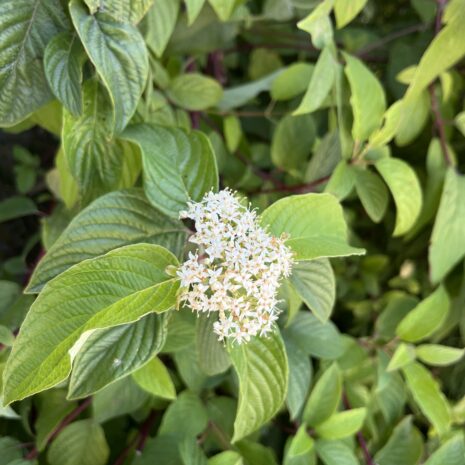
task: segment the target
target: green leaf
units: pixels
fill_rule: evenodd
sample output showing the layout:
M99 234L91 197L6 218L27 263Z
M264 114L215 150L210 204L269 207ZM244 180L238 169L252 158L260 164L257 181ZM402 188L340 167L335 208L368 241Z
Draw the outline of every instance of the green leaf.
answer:
M180 0L156 0L153 4L148 13L146 22L148 29L146 36L147 44L155 53L159 57L161 57L174 30L180 7Z
M303 420L310 426L314 426L322 423L331 417L336 411L341 400L342 390L342 375L337 364L333 363L322 375L318 380L313 388L303 413Z
M155 396L156 396L166 399L176 399L176 391L168 371L165 366L157 356L148 363L133 373L132 376L135 382L144 390Z
M86 397L98 391L107 385L133 372L146 363L161 349L165 342L167 329L167 318L163 315L156 315L150 314L133 323L106 329L94 331L86 340L80 349L73 362L73 366L69 384L69 398Z
M352 166L348 165L346 161L342 160L338 164L332 173L328 183L325 188L323 192L334 195L339 201L341 201L350 195L355 184L355 174Z
M124 141L107 137L112 128L110 123L111 113L111 108L106 92L96 79L92 79L85 82L83 89L83 113L77 117L64 110L62 141L67 165L78 186L81 195L86 203L109 191L133 185L139 173L139 156L134 147Z
M119 132L126 126L133 115L144 88L148 72L148 56L143 38L136 27L128 23L117 22L112 16L105 13L98 13L90 15L80 0L71 0L70 9L72 20L87 53L109 93L114 111L111 127L112 131Z
M289 379L286 403L288 407L291 419L296 419L299 415L305 403L312 377L312 365L308 355L294 343L289 339L285 344L289 368Z
M423 344L416 347L416 355L423 362L433 366L445 366L453 364L459 361L463 356L465 352L465 349L462 349L435 344Z
M47 43L57 34L67 29L69 24L62 3L58 0L3 0L0 6L0 16L2 23L0 35L0 126L12 126L18 123L49 101L52 96L47 84L42 60Z
M180 454L183 465L208 465L207 458L203 450L200 445L195 438L185 438L182 442L179 447Z
M313 44L315 47L320 49L332 43L333 39L333 34L332 23L329 16L333 6L334 0L324 0L317 5L309 15L297 23L298 28L307 32L311 35Z
M179 263L172 254L160 246L144 244L138 244L119 248L103 256L81 262L63 273L47 284L32 306L22 326L5 369L4 380L4 396L7 403L21 399L56 385L67 378L71 370L70 349L74 356L84 341L81 336L96 329L102 329L135 321L152 312L160 313L168 310L174 306L179 282L165 273L166 266L175 266ZM63 322L59 325L50 325L48 321Z
M73 411L77 404L66 399L66 391L64 390L55 389L39 394L38 399L39 403L38 408L38 415L34 426L37 434L36 438L36 442L38 450L41 451L47 446L47 443L56 428L65 417L72 411Z
M291 99L304 92L307 88L314 70L314 66L307 63L296 62L290 65L280 73L272 83L271 88L271 96L273 100L282 101Z
M414 361L416 357L415 347L409 344L400 343L393 355L391 359L387 368L387 371L394 371L398 369L408 365Z
M237 150L241 141L242 137L242 132L241 123L239 118L233 115L232 115L225 118L223 124L223 128L226 145L229 151L233 153Z
M332 89L336 75L336 62L331 47L327 46L323 50L319 57L312 75L306 92L298 108L294 111L293 115L298 115L313 112L320 108ZM277 78L275 82L279 79Z
M408 112L409 118L400 118L396 132L395 141L398 146L405 146L409 144L420 135L430 115L431 99L428 91L424 90L416 97L410 98L407 103L404 103L404 110L408 104L409 109Z
M174 433L190 437L194 437L201 433L207 426L208 422L208 416L205 408L198 396L188 391L183 391L177 398L167 409L164 414L162 420L158 433L160 435Z
M102 427L92 420L81 420L72 423L63 429L53 442L47 454L47 458L50 465L81 465L84 463L87 465L106 465L110 452Z
M298 116L286 115L278 124L274 132L271 147L271 159L276 166L288 172L297 177L301 176L301 174L306 165L311 148L315 141L315 125L311 116ZM292 147L291 152L288 147Z
M288 376L288 364L284 344L279 334L276 330L268 337L256 337L246 344L231 346L230 351L231 360L239 378L239 400L234 427L234 435L232 441L236 442L258 429L273 417L281 407L285 400L287 392Z
M170 98L175 104L187 110L194 111L201 111L217 105L220 101L223 95L223 91L221 86L216 80L198 73L188 73L176 77L171 81L167 91Z
M290 465L311 464L314 459L314 441L311 436L307 433L305 425L301 425L294 437L291 438L285 456L284 465Z
M301 311L295 317L283 333L286 341L291 340L298 345L301 350L308 354L318 358L329 359L335 359L342 355L344 348L343 342L341 336L336 327L330 320L324 323L319 320L309 312Z
M450 2L450 6L446 9L444 20L447 24L434 38L421 58L420 62L416 68L414 77L407 91L406 98L409 99L415 97L441 74L460 60L465 54L465 32L463 25L465 18L465 11L463 2L460 0L455 2Z
M371 220L377 223L384 217L388 204L388 191L385 184L377 174L367 169L355 169L355 185L357 193L364 208Z
M441 390L438 384L432 376L430 372L419 363L412 363L402 369L409 389L414 399L424 414L441 436L449 430L451 421L450 411L448 402Z
M404 317L397 327L396 334L402 339L409 342L416 342L426 338L433 334L435 331L439 329L447 317L450 306L450 300L445 289L441 284L433 293L423 300L412 310Z
M343 215L342 208L335 197L329 194L312 194L289 196L277 201L265 210L261 216L261 223L268 226L271 233L278 237L284 233L290 234L290 238L286 240L286 244L294 251L294 260L311 260L317 258L364 254L364 249L354 248L347 244L347 227Z
M23 196L14 196L6 199L0 202L0 223L25 216L33 215L39 213L35 204L30 198Z
M208 465L244 465L242 458L237 452L233 451L225 451L215 455L208 459Z
M464 441L463 434L457 434L446 442L437 450L431 455L425 463L425 465L462 465L464 461L465 453L465 445Z
M362 10L365 6L368 0L354 0L350 1L344 0L334 0L334 11L336 19L337 28L342 28L353 20Z
M189 341L189 345L180 350L176 350L173 356L176 368L182 380L189 390L200 395L207 382L208 377L201 369L195 343L195 339L194 338Z
M269 447L267 447L262 444L256 442L245 440L241 440L236 446L239 451L244 459L246 464L263 465L278 465L275 456L274 451Z
M379 160L374 164L388 186L396 204L397 212L396 225L392 236L399 236L408 232L414 225L420 213L422 206L422 191L418 179L414 170L403 160L385 157Z
M206 0L184 0L185 5L186 5L188 20L188 26L192 25L199 15L204 5Z
M0 325L0 344L10 347L14 344L15 338L15 337L12 331L8 328L6 326Z
M74 115L79 115L82 111L82 94L81 90L82 80L82 67L86 58L84 50L76 34L66 32L55 36L49 43L45 51L44 60L45 72L48 82L53 93L64 106Z
M177 218L179 214L186 206L188 200L200 201L205 193L218 188L218 174L215 156L209 139L202 132L194 131L188 134L180 129L175 128L171 129L145 124L140 124L128 128L124 133L123 137L139 145L142 153L145 192L151 203L164 213Z
M412 417L408 416L401 421L395 428L385 445L378 451L374 457L375 463L381 465L414 465L418 464L423 454L423 445L421 433L418 430L412 423Z
M325 439L330 439L332 440L344 438L354 434L361 429L366 416L366 408L357 408L337 413L332 416L322 423L318 424L315 428L315 430L319 436Z
M321 259L304 262L299 262L294 265L289 280L291 284L307 306L311 309L313 313L319 320L323 322L327 321L331 313L335 300L336 289L334 273L328 259Z
M344 442L323 440L318 440L316 443L316 450L318 455L325 465L360 465L360 463L353 452Z
M0 465L11 465L11 463L22 458L22 453L19 442L11 437L4 436L0 438Z
M40 262L33 273L26 291L36 293L40 291L47 282L73 265L87 259L99 256L115 248L134 243L141 242L157 244L167 248L179 256L183 248L185 237L184 227L181 222L168 218L158 210L151 206L141 189L134 188L110 193L99 198L76 216Z
M138 23L146 13L154 1L155 0L84 0L92 14L96 13L99 9L106 12L119 21L124 22Z
M231 361L225 349L224 344L219 341L217 336L213 330L213 325L216 319L211 315L198 315L196 327L196 347L199 366L202 371L209 376L213 376L227 370L231 366Z
M354 121L352 129L352 134L355 141L359 143L367 140L374 131L378 129L381 125L386 107L386 98L383 88L375 75L358 59L344 52L344 57L346 61L345 72L350 85L352 95L350 100L354 115Z
M220 20L224 22L228 21L234 10L236 6L238 0L208 0L210 4L220 19Z
M446 175L444 187L431 238L431 244L429 250L429 260L431 271L431 279L433 283L437 283L443 279L452 269L455 265L461 261L465 255L465 242L463 239L465 236L465 177L456 172L450 167Z

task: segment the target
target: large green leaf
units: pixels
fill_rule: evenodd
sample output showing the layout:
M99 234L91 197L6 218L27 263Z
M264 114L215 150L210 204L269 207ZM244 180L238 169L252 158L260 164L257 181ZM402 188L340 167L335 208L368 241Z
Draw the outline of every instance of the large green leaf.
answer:
M138 23L146 13L149 8L153 4L154 0L84 0L93 15L95 13L100 9L106 12L121 22L127 22Z
M146 26L148 29L146 36L147 44L155 53L158 57L162 56L164 51L173 32L176 22L180 5L180 0L156 0L150 9L147 16Z
M404 317L397 327L396 334L402 339L409 342L416 342L428 337L441 327L448 314L450 306L450 301L445 288L441 285L429 296L423 300L412 310Z
M425 363L435 366L446 366L458 362L463 356L465 352L465 349L462 349L435 344L421 344L416 349L416 354L419 359Z
M133 185L139 173L140 167L139 155L135 147L128 143L108 136L111 129L111 108L106 92L97 79L90 79L83 85L83 113L77 117L64 110L62 140L67 165L78 185L80 193L86 203L109 191Z
M463 434L457 434L446 442L437 450L431 455L425 463L425 465L463 465L465 458L465 444Z
M333 363L322 375L313 388L303 413L303 420L310 426L315 426L325 421L333 415L337 409L341 401L342 389L342 374L337 364Z
M159 352L165 342L167 321L165 315L155 315L151 314L133 323L96 331L91 334L80 349L73 362L73 366L69 384L69 398L76 398L88 396L117 380L138 369L145 364Z
M337 413L332 416L322 423L318 424L315 428L316 433L321 437L325 439L330 439L332 440L344 438L354 434L361 429L366 416L366 408L357 408Z
M18 123L50 100L52 96L47 84L42 61L46 45L52 37L68 28L68 21L61 0L3 0L0 5L1 28L0 33L0 126L12 126Z
M453 168L449 168L446 177L443 191L431 238L431 244L429 250L429 261L431 269L431 279L434 284L441 281L451 270L454 266L462 260L465 255L465 177L457 173Z
M158 357L155 357L148 363L133 373L132 377L137 384L144 390L155 396L167 399L174 399L176 396L176 392L175 387L167 369Z
M299 295L305 303L312 311L315 316L323 322L327 321L331 313L335 300L336 289L334 273L328 259L321 259L303 262L299 262L293 266L291 275L289 281Z
M76 216L40 262L33 273L26 292L39 292L47 282L73 265L83 260L101 255L115 248L134 243L142 242L157 244L167 248L179 256L183 248L185 236L184 228L181 222L168 218L150 204L141 189L136 188L110 193L99 198Z
M422 457L423 451L423 444L421 434L418 430L412 423L412 417L408 416L401 421L396 427L386 443L376 454L374 458L377 464L382 465L416 465Z
M312 194L289 196L277 201L265 210L261 216L262 224L269 227L269 231L276 236L286 233L290 236L285 242L294 252L295 260L311 260L316 258L354 255L360 255L364 253L363 249L352 247L347 243L347 228L344 218L342 209L336 198L329 194Z
M336 75L336 62L331 47L327 46L322 52L319 57L312 75L306 92L299 106L293 113L297 115L314 112L316 110L321 107L323 103L328 96L333 86Z
M355 188L362 204L369 217L376 223L380 222L386 211L389 199L387 187L377 174L367 169L354 169L353 171L355 175Z
M450 429L451 417L448 402L441 390L437 382L426 368L420 364L415 362L402 369L406 379L408 387L413 397L424 414L432 424L440 435L445 433Z
M238 441L258 429L275 415L285 401L288 381L288 364L284 344L279 333L276 331L268 337L255 337L248 344L235 345L230 348L231 359L239 379L239 400L234 427L233 443Z
M352 94L351 99L352 108L354 115L354 121L352 129L352 134L355 141L360 143L368 139L373 132L380 127L386 108L386 99L383 88L375 75L358 59L345 53L344 54L346 62L345 72L349 81Z
M152 312L161 313L175 306L179 282L165 273L166 266L177 266L177 258L161 246L138 244L119 248L103 256L81 262L63 273L47 284L32 306L22 326L5 369L4 380L4 394L6 403L21 399L56 385L67 378L71 370L71 355L75 356L85 339L92 331L133 322Z
M84 50L76 34L66 32L55 36L49 43L45 51L44 62L46 77L53 93L58 99L72 114L77 115L81 113L82 109L82 94L81 90L82 80L82 67L86 57Z
M296 62L286 68L273 81L271 87L271 95L274 100L289 100L304 92L307 88L314 70L313 65L306 63Z
M100 425L92 420L88 419L74 422L66 427L57 437L53 442L47 455L49 465L81 465L85 463L87 465L106 465L110 452L103 429Z
M122 136L140 146L142 153L145 192L152 204L162 211L171 216L178 217L180 211L186 208L187 201L191 199L199 202L205 193L218 188L218 174L215 156L209 139L201 132L194 131L188 134L182 130L175 128L171 129L147 124L142 124L129 127Z
M399 236L408 232L414 225L420 213L422 206L422 191L418 179L414 170L404 160L386 157L376 161L375 166L388 186L396 204L397 212L396 225L392 236Z
M109 92L114 111L111 127L115 132L120 132L128 123L135 111L146 82L148 71L148 53L143 39L137 28L128 23L123 23L115 20L112 16L105 13L98 13L90 15L81 0L71 0L70 9L72 20L87 53Z

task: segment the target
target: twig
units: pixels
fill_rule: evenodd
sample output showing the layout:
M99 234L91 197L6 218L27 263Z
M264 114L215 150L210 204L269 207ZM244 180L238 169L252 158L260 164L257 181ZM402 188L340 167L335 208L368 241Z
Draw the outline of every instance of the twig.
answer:
M67 426L83 412L89 407L92 401L91 397L86 399L64 418L51 434L47 440L47 444L50 444L60 433L63 429ZM25 456L26 460L33 460L37 458L39 454L39 450L35 447Z
M369 451L368 446L362 432L358 431L356 435L357 437L358 442L363 452L364 457L365 459L366 465L376 465ZM344 391L343 393L343 403L346 410L350 410L351 406L348 398L346 393Z
M288 186L289 185L283 185L279 187L268 189L258 190L254 192L250 193L254 195L273 193L285 192L300 193L300 194L304 193L313 192L316 187L328 181L331 176L328 175L308 183L301 184Z
M430 95L432 112L433 112L433 124L438 136L439 136L440 146L446 163L449 167L453 164L447 145L445 131L445 123L443 119L438 98L435 87L435 82L432 82L428 87ZM435 23L435 35L437 35L441 29L443 13L447 0L437 0L437 4L438 6Z

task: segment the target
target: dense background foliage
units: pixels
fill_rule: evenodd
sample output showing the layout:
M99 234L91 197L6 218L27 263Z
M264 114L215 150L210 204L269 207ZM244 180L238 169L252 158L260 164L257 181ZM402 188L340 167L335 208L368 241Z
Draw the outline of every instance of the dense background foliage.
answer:
M0 0L0 370L3 374L3 393L0 399L0 465L48 464L53 465L237 465L308 464L341 465L465 465L465 362L462 357L465 338L465 176L465 113L464 109L465 1L459 0L25 0ZM164 272L184 258L189 224L177 220L189 197L199 200L206 191L230 186L248 198L263 216L273 233L304 231L302 246L294 248L300 261L281 289L283 311L279 331L272 337L225 348L212 333L212 319L173 309L178 282ZM351 248L346 244L346 221L349 227Z

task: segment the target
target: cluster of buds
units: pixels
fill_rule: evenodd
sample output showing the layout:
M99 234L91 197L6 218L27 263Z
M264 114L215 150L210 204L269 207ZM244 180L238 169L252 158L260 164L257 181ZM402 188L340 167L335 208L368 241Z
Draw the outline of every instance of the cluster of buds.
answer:
M216 193L208 192L200 202L189 202L187 211L180 212L180 217L194 219L196 232L190 237L190 241L198 245L197 253L190 253L187 261L183 263L177 273L181 280L181 290L180 299L194 311L200 313L217 313L218 319L214 324L214 330L220 340L231 339L237 343L248 342L252 336L264 336L272 330L279 313L277 295L281 279L290 275L293 259L291 251L284 243L285 237L278 238L271 236L259 225L256 212L242 205L234 192L227 189Z

